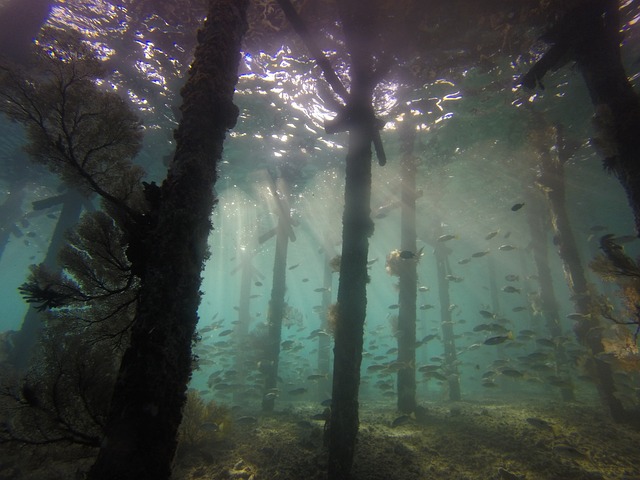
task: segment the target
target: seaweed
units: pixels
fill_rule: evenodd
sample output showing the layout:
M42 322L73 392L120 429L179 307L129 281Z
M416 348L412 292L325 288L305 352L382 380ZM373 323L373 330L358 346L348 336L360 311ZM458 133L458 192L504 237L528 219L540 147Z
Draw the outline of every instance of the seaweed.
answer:
M640 332L640 265L625 253L624 247L616 242L614 234L608 234L601 237L600 242L600 248L603 253L596 256L590 264L590 268L604 280L616 283L620 289L620 293L626 309L625 315L628 319L622 320L614 317L610 309L600 309L600 314L604 317L619 325L635 325L635 331L633 335L633 342L636 346Z
M184 458L188 455L200 452L208 452L213 444L224 441L229 435L232 430L232 418L230 409L224 405L218 404L213 401L205 401L197 391L189 390L187 394L187 400L183 410L183 417L178 432L178 446L176 454L178 459Z

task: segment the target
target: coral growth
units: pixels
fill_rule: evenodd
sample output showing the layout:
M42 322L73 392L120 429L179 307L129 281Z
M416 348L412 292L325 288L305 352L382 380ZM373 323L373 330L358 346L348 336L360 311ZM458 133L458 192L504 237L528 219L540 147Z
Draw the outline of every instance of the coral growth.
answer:
M401 265L403 260L400 256L400 250L393 250L387 255L386 260L386 272L390 275L395 276L399 276L400 274Z
M397 249L390 252L386 258L386 270L389 275L396 276L400 276L400 273L405 266L410 264L413 262L419 262L423 254L423 247L417 252L413 252L405 250L401 251Z
M609 362L614 365L620 370L628 372L637 372L640 368L640 353L635 339L627 327L620 325L614 325L613 328L609 329L602 340L605 354L609 356Z
M339 316L339 312L338 303L334 303L329 306L327 313L327 329L330 334L335 334L337 324Z
M289 328L293 326L302 327L304 324L304 317L301 311L295 308L285 304L284 315L282 322L283 326Z
M329 263L331 268L334 273L339 273L341 266L341 255L336 255L331 259Z
M610 355L620 368L628 371L637 370L640 360L637 343L638 335L640 331L640 267L637 262L625 254L623 247L615 242L613 235L605 235L600 240L600 246L603 253L595 257L590 264L591 269L607 281L614 282L620 287L619 295L622 299L625 309L624 314L626 318L622 320L615 318L612 313L613 307L609 305L601 306L596 313L614 322L614 328L610 329L611 334L603 338L603 345L606 353ZM635 325L635 331L632 335L626 325Z
M25 379L5 371L0 378L0 400L4 414L0 416L0 443L9 443L39 445L61 444L97 447L101 444L104 426L118 363L119 355L114 354L113 345L106 342L89 343L81 331L72 331L64 325L49 323L43 332L39 350Z
M190 390L187 395L187 400L183 412L183 416L179 431L178 456L191 452L208 449L213 444L224 440L230 431L232 422L231 413L228 407L217 404L213 401L205 402L196 390Z

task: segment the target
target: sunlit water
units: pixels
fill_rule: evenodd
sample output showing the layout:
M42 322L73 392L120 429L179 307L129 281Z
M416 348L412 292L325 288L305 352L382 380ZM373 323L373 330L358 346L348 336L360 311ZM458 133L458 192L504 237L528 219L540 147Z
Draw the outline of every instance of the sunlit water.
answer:
M387 121L382 137L389 159L387 167L374 166L372 211L397 201L400 190L398 128L410 120L416 129L415 154L420 161L418 185L424 193L417 201L418 249L425 247L418 265L419 282L417 339L441 333L433 244L435 229L457 237L447 242L453 277L449 285L463 397L501 396L502 392L481 387L482 376L497 358L524 371L515 358L540 350L534 339L496 347L482 344L490 334L472 331L482 321L477 312L486 309L507 318L506 328L514 333L534 328L543 339L545 328L532 299L538 290L529 246L530 236L524 210L513 212L511 206L524 200L524 189L534 189L528 148L522 144L527 135L526 110L531 107L546 111L550 121L563 123L582 145L566 168L568 208L584 265L597 251L598 236L590 229L597 224L618 235L632 234L632 217L618 182L605 174L589 144L592 108L578 74L567 69L547 77L545 92L524 92L512 86L524 67L515 61L504 61L489 72L472 66L456 79L436 78L412 88L390 81L382 82L375 92L376 113ZM321 298L328 287L335 302L338 275L334 272L330 287L323 284L324 263L339 253L347 134L325 135L323 122L335 116L335 108L327 100L315 63L284 45L272 52L244 52L235 100L241 111L237 127L229 134L216 191L220 202L213 213L214 230L209 239L211 255L203 274L200 330L206 329L198 346L200 364L191 385L209 399L231 404L235 392L244 392L246 402L259 402L262 394L251 381L237 385L225 372L233 369L239 350L232 334L219 335L235 328L238 314L241 260L253 264L249 331L259 331L267 320L273 262L274 238L260 244L258 238L276 226L278 215L269 181L282 165L290 165L297 175L292 187L291 204L296 240L289 245L286 302L295 314L285 321L280 374L282 385L278 402L320 401L331 392L318 392L309 376L319 373L316 361L318 340L309 334L322 326ZM102 86L123 93L141 113L146 129L145 148L138 159L153 180L162 181L173 147L171 131L177 124L175 114L180 103L178 91L191 59L193 36L203 12L197 9L165 19L154 12L131 13L125 5L94 0L90 2L59 2L53 7L50 24L80 29L110 71ZM370 243L370 274L363 369L363 398L393 398L395 375L370 373L368 367L394 361L397 342L392 326L398 300L397 279L385 271L386 255L400 247L400 211L392 208L384 217L375 219L376 229ZM26 307L16 291L28 273L28 265L41 261L54 225L55 214L30 219L23 238L11 237L0 262L0 282L3 286L1 329L18 329ZM527 382L498 375L496 382L504 388L555 399L557 391L545 384L541 375L526 371ZM554 288L563 317L573 311L560 263L550 243ZM29 202L54 194L58 183L46 174L27 186L23 209L29 212ZM423 398L446 399L446 382L418 377L419 393ZM416 366L438 363L443 351L437 338L418 348ZM627 54L630 76L636 79L638 51L636 17L625 27L630 34ZM14 124L2 128L3 156L17 156ZM489 261L493 262L500 303L493 305L489 284ZM613 288L604 286L594 274L589 279L612 296L610 301L620 307ZM591 383L578 383L578 395L591 399L594 393ZM337 72L346 83L349 76L343 61L336 61ZM562 325L566 338L573 339L570 319ZM292 396L285 393L300 388L309 389L306 394ZM223 381L235 385L229 390L213 388ZM507 293L499 289L512 284L521 292ZM631 255L638 253L636 242L626 245ZM13 193L11 183L5 183L4 198ZM490 254L476 258L472 254L484 251ZM325 52L336 60L336 51ZM326 236L332 248L324 248Z

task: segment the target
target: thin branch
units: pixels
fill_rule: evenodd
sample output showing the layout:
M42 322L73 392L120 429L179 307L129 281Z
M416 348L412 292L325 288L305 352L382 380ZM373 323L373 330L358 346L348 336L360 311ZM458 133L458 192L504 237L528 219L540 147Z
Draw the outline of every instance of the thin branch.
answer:
M341 97L345 104L349 103L349 93L336 74L329 60L324 54L293 6L289 0L277 0L285 15L295 31L301 38L314 59L321 69L327 82L330 84L335 93Z
M343 112L338 112L337 122L333 122L331 128L337 127L340 123L340 130L335 130L336 132L348 128L349 121L352 112L351 97L335 72L329 60L324 54L309 31L305 24L289 0L277 0L285 15L295 31L300 37L322 71L325 78L336 94L342 98L346 105ZM386 164L386 158L379 130L381 122L376 118L371 108L371 114L359 119L361 121L365 121L369 123L369 134L374 147L379 164L382 166ZM329 127L325 127L325 131L330 134Z

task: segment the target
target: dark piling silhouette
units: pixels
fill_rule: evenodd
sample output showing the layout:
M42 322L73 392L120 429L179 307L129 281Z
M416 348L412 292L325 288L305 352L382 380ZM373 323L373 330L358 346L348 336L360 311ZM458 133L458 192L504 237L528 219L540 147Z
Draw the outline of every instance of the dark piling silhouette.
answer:
M58 254L67 240L66 233L78 223L84 206L87 201L86 197L74 190L70 190L58 198L62 207L44 259L42 264L51 271L59 271L60 267L57 261ZM19 371L25 371L28 367L41 332L43 319L42 314L31 304L25 315L20 329L16 333L14 340L14 347L9 362Z
M217 163L221 158L225 133L235 125L239 111L232 101L237 78L241 39L247 27L246 20L247 0L211 0L207 20L198 35L199 43L186 85L182 90L182 118L176 134L176 151L166 179L158 192L157 205L145 244L147 256L143 266L139 303L131 334L131 342L122 360L106 424L106 437L88 477L92 480L167 480L171 474L171 467L177 443L177 429L180 424L192 367L192 347L198 319L197 310L200 300L201 273L207 253L207 240L211 227L210 216L214 206L213 187L217 178Z
M417 251L416 232L416 184L417 160L414 154L415 129L411 124L402 126L401 155L400 165L401 173L401 250L406 258L401 258L398 273L399 302L397 335L398 353L397 361L400 365L397 375L397 404L399 412L408 413L414 412L416 405L416 351L416 314L417 292L417 266L422 253Z
M601 355L604 351L601 323L597 310L593 290L588 283L578 252L577 245L571 226L565 203L565 187L564 166L572 154L559 127L542 127L533 136L533 142L539 157L540 173L537 181L544 192L548 202L554 236L554 241L563 264L566 279L577 312L582 318L575 322L573 329L579 342L587 348L591 354L587 362L587 368L596 385L601 401L608 409L613 419L618 422L626 422L630 420L621 401L617 398L613 375L611 367Z
M366 286L369 280L367 269L368 239L373 233L374 227L370 214L372 143L375 148L379 163L384 166L386 158L379 135L381 124L375 116L372 104L373 90L384 72L374 69L374 60L371 50L376 29L371 16L363 16L361 6L354 0L341 1L338 8L345 38L345 44L351 58L350 65L351 87L349 93L333 70L330 63L310 34L304 23L288 0L277 0L294 29L302 39L334 91L346 103L334 120L325 124L326 133L349 132L348 149L346 161L345 202L343 216L342 249L339 285L335 309L335 335L332 404L327 436L329 446L328 477L333 480L349 479L354 456L356 440L359 425L358 398L362 357L364 320L366 315Z
M457 368L457 354L455 346L455 337L450 307L451 304L448 275L452 274L448 259L449 251L445 243L435 241L434 247L438 285L438 291L440 307L440 315L444 353L443 369L446 376L447 376L449 399L453 401L457 401L461 399L461 394L459 376ZM440 228L437 232L436 238L443 234Z
M538 277L541 312L548 332L552 338L559 338L563 335L558 304L553 286L553 280L549 260L548 247L549 239L547 233L550 229L550 221L548 211L545 207L544 200L539 193L528 191L526 199L527 208L526 217L532 242L532 251ZM564 346L559 341L554 348L557 368L556 375L568 378L569 365ZM570 387L561 387L561 396L564 401L571 401L575 400L574 388Z
M317 368L319 374L327 374L327 378L323 378L318 381L317 391L320 398L325 398L331 390L331 379L329 375L331 368L331 338L329 334L330 327L329 325L328 316L331 304L333 275L335 272L333 261L336 257L330 234L325 234L323 244L324 258L323 281L323 286L320 316L319 332L318 337L318 363Z
M272 287L267 320L267 336L265 340L265 357L261 364L261 369L265 380L262 404L262 410L266 412L272 412L275 404L275 395L268 395L277 388L282 323L286 308L285 296L286 290L287 253L291 229L291 220L288 196L288 186L285 178L281 177L277 179L277 185L272 185L271 192L276 200L278 219L276 230L276 239Z
M542 79L549 70L555 70L574 60L585 81L595 110L594 123L596 133L593 143L603 158L603 167L617 177L626 193L629 204L634 214L636 233L640 235L640 163L637 158L640 147L640 99L631 84L623 66L620 47L623 39L620 32L620 9L618 0L587 0L566 14L541 38L552 46L521 80L521 84L527 88L543 87Z

